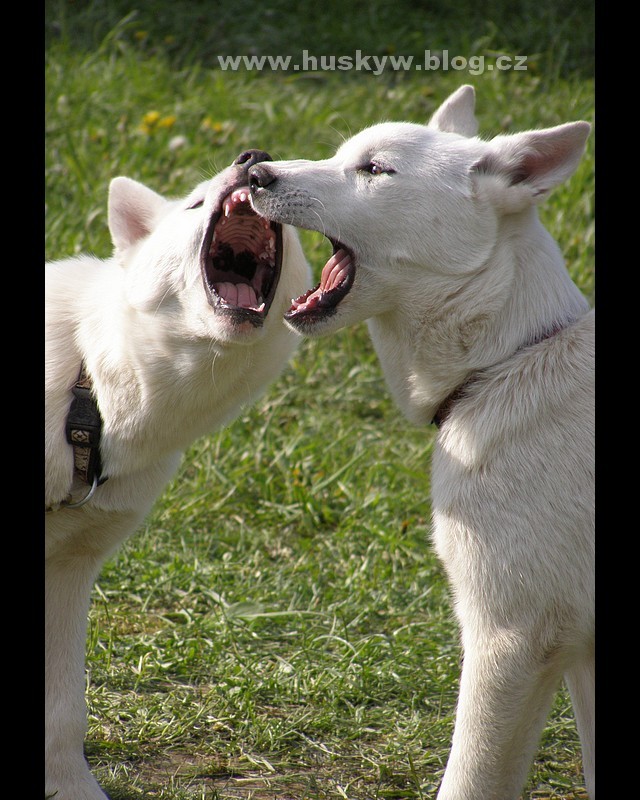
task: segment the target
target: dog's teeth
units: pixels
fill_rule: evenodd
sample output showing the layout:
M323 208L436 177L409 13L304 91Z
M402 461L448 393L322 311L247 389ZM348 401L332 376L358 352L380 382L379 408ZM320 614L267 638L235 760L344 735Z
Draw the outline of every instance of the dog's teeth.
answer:
M231 213L231 206L230 202L227 201L224 206L224 213L225 217L229 217Z

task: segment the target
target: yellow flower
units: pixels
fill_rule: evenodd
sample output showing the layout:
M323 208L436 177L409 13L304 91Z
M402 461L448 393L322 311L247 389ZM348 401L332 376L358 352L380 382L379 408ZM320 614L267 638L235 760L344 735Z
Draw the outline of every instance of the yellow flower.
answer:
M217 133L221 132L224 128L224 125L220 122L214 121L209 117L205 117L201 123L201 127L206 130L211 130Z
M156 111L149 111L144 115L143 120L143 124L151 127L157 124L160 118L160 113Z
M175 123L177 119L175 115L169 115L158 120L157 125L158 128L171 128Z
M161 126L170 127L176 119L174 118L168 125L163 123L163 119L158 111L153 110L144 114L139 130L147 135L151 134ZM167 117L166 120L171 119Z

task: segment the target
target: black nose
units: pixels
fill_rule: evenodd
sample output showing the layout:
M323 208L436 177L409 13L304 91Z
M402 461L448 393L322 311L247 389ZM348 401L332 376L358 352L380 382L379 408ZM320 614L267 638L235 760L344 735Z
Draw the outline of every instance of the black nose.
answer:
M233 164L242 166L248 170L251 166L260 162L273 160L267 152L253 149L242 152L235 160Z
M251 168L249 172L249 184L250 190L254 193L260 189L268 186L276 181L276 175L265 165L259 164Z

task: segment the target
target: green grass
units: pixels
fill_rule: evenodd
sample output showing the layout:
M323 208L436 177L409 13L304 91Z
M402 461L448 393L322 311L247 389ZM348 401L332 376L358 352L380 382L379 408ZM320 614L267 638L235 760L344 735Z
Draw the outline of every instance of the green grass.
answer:
M289 800L433 798L449 752L461 654L444 574L430 546L429 463L434 431L409 427L394 409L363 325L320 341L305 341L281 380L227 429L195 443L146 524L104 568L94 592L88 641L89 762L115 800L156 797L165 800ZM352 18L345 22L342 5L301 4L297 15L282 1L260 9L241 0L221 10L204 3L145 3L134 16L125 3L49 3L47 13L46 116L46 254L50 259L88 250L106 258L111 250L106 222L106 195L110 178L125 173L164 193L179 194L226 165L246 147L263 147L279 158L326 157L348 135L382 118L426 121L442 99L464 81L475 84L481 132L487 135L594 117L590 4L524 3L514 12L505 3L461 4L438 18L407 2L354 4ZM268 53L417 53L428 47L462 54L521 53L532 56L528 72L386 72L380 76L353 72L223 72L215 65L215 54ZM581 289L594 300L593 135L578 173L552 196L540 213L566 255L569 270ZM581 794L579 747L567 692L560 690L524 794L528 798L579 798ZM329 247L318 235L302 232L303 243L317 275ZM169 147L176 136L185 137L181 147Z

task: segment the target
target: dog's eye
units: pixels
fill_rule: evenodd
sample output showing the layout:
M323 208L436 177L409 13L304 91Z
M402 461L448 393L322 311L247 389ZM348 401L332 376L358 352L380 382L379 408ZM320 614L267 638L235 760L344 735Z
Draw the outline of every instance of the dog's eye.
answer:
M200 199L187 207L187 210L195 209L200 207L204 204L204 199Z
M372 175L391 174L395 173L394 169L384 167L376 162L372 161L367 164L361 168L363 171L368 173Z

